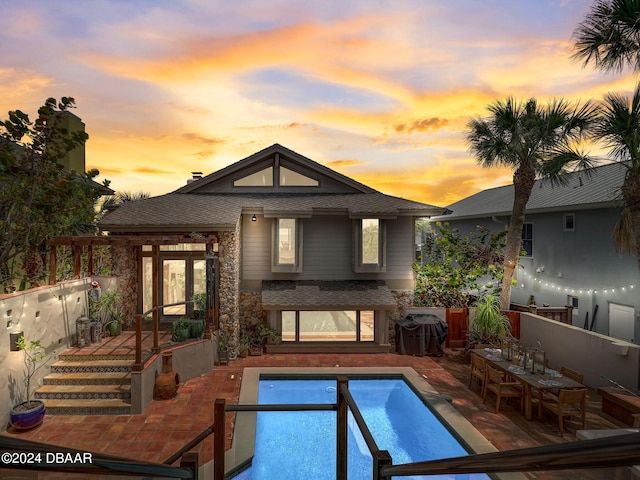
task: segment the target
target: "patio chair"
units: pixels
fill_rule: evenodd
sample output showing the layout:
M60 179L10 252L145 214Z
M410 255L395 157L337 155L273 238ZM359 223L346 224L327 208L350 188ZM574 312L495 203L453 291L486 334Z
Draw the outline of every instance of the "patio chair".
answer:
M587 391L585 387L580 389L560 389L557 401L549 397L544 397L540 406L548 409L558 416L560 434L563 438L564 434L564 417L580 417L582 422L582 429L586 429L586 401Z
M520 410L522 414L524 411L524 390L523 385L515 381L505 381L502 373L488 365L486 365L486 375L484 385L483 401L485 401L488 390L492 392L496 395L496 406L495 411L499 414L500 405L502 398L520 398Z
M485 374L486 376L485 365L485 359L478 355L471 354L471 364L470 371L468 388L471 388L474 378L478 382L481 388L480 394L484 399Z
M542 404L545 396L548 398L557 399L560 392L560 388L553 388L551 389L539 390L537 395L539 404L538 414L538 418L541 419L541 414ZM585 376L581 373L567 367L561 365L560 372L562 375L575 381L582 384Z

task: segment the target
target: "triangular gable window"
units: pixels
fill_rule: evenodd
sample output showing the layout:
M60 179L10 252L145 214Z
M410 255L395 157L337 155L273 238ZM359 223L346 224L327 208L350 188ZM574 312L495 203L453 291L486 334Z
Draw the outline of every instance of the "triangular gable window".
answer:
M280 167L279 180L279 186L318 186L319 182L316 180L283 167Z
M247 176L234 181L233 185L243 187L269 186L273 186L273 167L269 167L262 170Z

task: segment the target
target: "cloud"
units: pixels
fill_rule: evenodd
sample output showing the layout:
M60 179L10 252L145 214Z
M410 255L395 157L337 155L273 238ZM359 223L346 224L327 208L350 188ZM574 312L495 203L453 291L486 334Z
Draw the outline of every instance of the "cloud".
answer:
M449 121L445 119L435 118L425 118L427 119L415 120L409 123L399 123L394 125L394 130L398 133L411 134L415 132L426 132L430 130L436 130L444 127L448 125Z
M338 160L328 161L325 165L331 168L338 168L354 166L362 165L366 165L366 162L354 159L344 159L342 160Z

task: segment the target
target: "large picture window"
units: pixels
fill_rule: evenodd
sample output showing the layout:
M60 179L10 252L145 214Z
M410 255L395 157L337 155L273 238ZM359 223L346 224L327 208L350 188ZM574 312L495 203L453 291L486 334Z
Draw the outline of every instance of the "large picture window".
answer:
M341 310L339 311L282 311L282 342L374 342L374 311Z

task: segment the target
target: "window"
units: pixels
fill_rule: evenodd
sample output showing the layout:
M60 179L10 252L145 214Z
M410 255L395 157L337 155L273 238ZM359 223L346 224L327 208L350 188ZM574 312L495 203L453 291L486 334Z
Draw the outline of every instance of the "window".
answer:
M319 182L316 180L308 177L286 168L280 166L279 171L279 186L318 186Z
M522 247L525 252L527 252L521 256L529 257L533 256L533 223L524 223L522 233Z
M282 311L282 342L374 342L374 311L342 310L340 311Z
M234 187L241 186L239 187L273 186L273 167L269 167L262 170L247 176L234 181Z
M564 214L563 225L563 231L571 232L575 231L575 214L571 213L567 213L569 214Z
M355 271L363 273L368 272L381 272L385 270L385 231L383 222L379 219L371 218L366 219L362 219L356 222L355 243Z
M294 218L277 218L274 224L275 225L273 237L273 253L272 272L300 272L302 267L301 256L301 224L299 220Z

